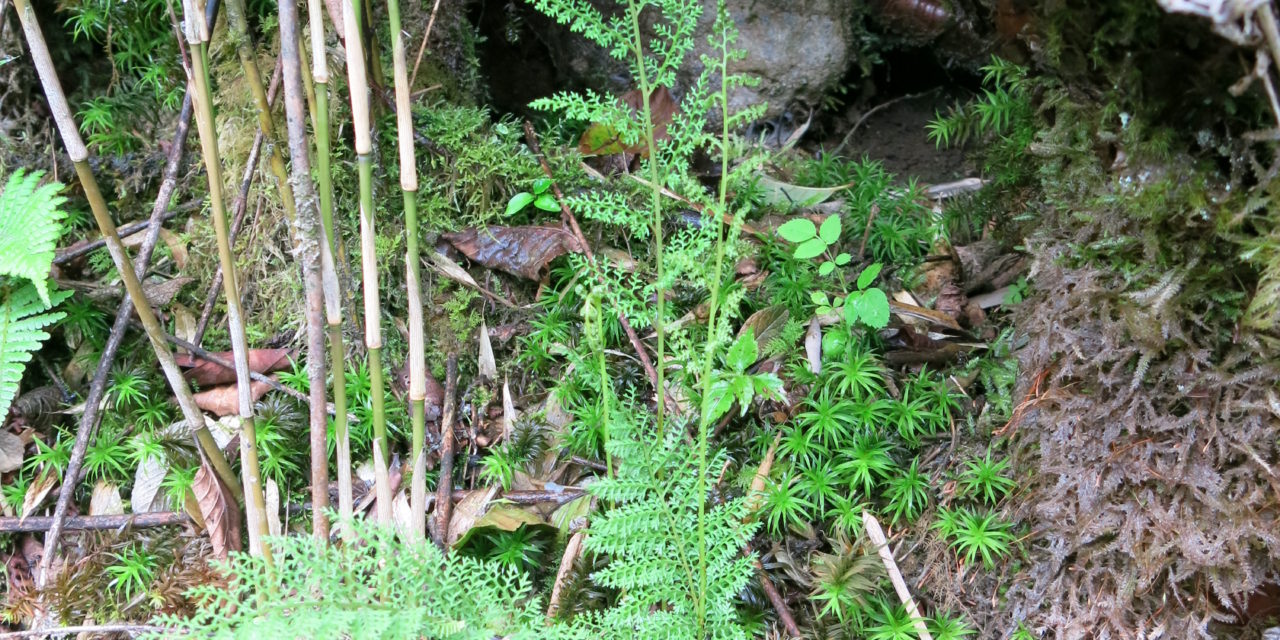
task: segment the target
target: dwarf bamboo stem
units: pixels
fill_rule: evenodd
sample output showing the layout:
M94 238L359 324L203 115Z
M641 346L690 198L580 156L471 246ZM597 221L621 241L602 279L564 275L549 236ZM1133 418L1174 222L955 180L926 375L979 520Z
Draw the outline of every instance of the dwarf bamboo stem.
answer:
M299 34L297 4L291 0L279 3L279 20L287 134L292 160L292 185L297 198L296 243L304 277L308 347L307 363L310 399L311 492L312 496L313 534L317 539L327 542L329 535L327 508L328 504L327 416L325 410L325 367L323 290L320 253L324 238L310 170L309 147L306 131L306 98L303 77L305 69L302 59Z
M369 109L369 92L359 26L356 17L360 12L359 0L343 3L346 58L360 189L361 263L365 319L365 336L371 380L370 392L373 416L374 437L380 446L375 450L384 463L389 451L385 427L384 390L381 359L382 339L381 335L377 261L375 244L374 213L372 194L372 142ZM384 470L387 464L375 464L375 484L389 492L389 480ZM391 505L379 500L378 519L384 525L391 524Z
M347 402L345 383L345 349L342 325L342 308L335 259L335 233L333 219L333 191L330 161L331 150L330 141L328 80L329 76L324 37L323 8L320 0L309 0L308 12L312 58L312 76L315 81L315 116L314 125L321 220L325 237L321 247L321 265L325 310L330 349L330 368L333 378L333 395L336 412L334 426L336 444L340 527L345 538L350 539L349 524L353 517L353 491L349 436L346 412Z
M291 223L296 217L296 204L289 180L285 162L277 139L269 101L257 62L256 52L250 35L247 21L245 0L226 0L228 23L245 75L246 81L254 98L257 109L260 128L264 135L269 152L269 165L279 191L286 217Z
M269 561L271 554L263 539L267 531L264 499L257 450L247 344L223 191L223 178L216 136L208 69L208 31L194 1L184 15L191 62L191 83L199 136L208 179L210 205L218 250L219 261L223 272L223 286L227 312L228 331L232 349L237 385L238 413L241 420L240 442L242 479L245 491L246 517L251 553L261 555Z
M404 201L406 241L406 281L408 310L410 387L408 392L411 408L412 430L412 446L410 461L413 474L411 481L411 524L414 535L425 535L425 515L426 483L419 462L424 453L425 437L425 342L420 280L420 268L416 195L418 188L407 62L402 33L399 0L388 0L388 12L391 30L400 174L400 181Z
M129 297L133 304L165 376L197 441L206 454L219 477L234 493L241 493L240 483L206 426L201 413L164 337L164 331L144 294L142 286L119 236L88 162L88 151L80 135L35 15L27 0L15 0L14 5L35 67L61 138L78 176L94 217Z

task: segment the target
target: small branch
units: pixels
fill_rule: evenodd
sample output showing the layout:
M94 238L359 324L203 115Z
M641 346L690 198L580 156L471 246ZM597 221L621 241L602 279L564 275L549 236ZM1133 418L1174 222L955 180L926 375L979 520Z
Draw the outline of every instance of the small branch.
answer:
M59 265L73 261L105 246L107 241L100 238L78 246L69 247L61 252L54 258L53 263ZM196 200L178 205L164 211L161 217L161 222L166 222L182 214L197 210L203 206L205 201L201 198ZM127 224L118 228L118 234L122 239L150 229L151 223L149 219Z
M426 49L429 37L432 31L441 2L440 0L435 0L423 38L416 56L415 63L410 78L409 87L412 87L416 79L421 61Z
M912 620L917 633L920 640L933 640L915 602L896 563L881 526L873 515L864 510L863 515L864 526L871 541L876 547L898 596Z
M595 266L594 255L574 215L565 203L565 198L541 149L533 126L529 121L525 121L524 126L527 144L538 159L544 173L550 181L552 190L561 208L563 221L567 223L590 263ZM657 372L642 343L623 312L619 312L617 317L640 361L657 395L663 398L668 408L678 406L665 390L659 388Z
M436 513L438 538L435 543L444 550L447 546L452 508L452 479L454 459L454 432L456 416L456 402L458 375L456 355L450 353L446 365L446 384L441 423L441 437L440 468L437 492Z
M861 261L865 258L865 251L874 222L879 211L879 207L877 203L873 203L864 229L864 234L861 241L858 252L858 260Z
M899 96L873 107L863 114L861 116L835 149L831 153L831 155L838 155L846 147L860 127L874 114L893 105L901 102L916 99L933 93L939 89L935 88L927 91Z
M778 617L789 637L796 638L802 637L799 628L785 601L767 574L760 560L749 547L743 550L743 555L751 560L766 596L773 606Z
M184 525L192 522L190 516L184 512L155 512L138 514L99 516L74 516L63 519L62 529L68 531L87 531L118 530L126 528L147 528ZM55 524L56 516L31 516L24 519L17 517L0 517L0 533L33 533L50 531Z

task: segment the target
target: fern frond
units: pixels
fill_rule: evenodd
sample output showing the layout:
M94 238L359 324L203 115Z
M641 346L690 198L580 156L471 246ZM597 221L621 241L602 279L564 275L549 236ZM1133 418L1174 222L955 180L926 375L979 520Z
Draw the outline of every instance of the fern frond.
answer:
M6 416L20 384L26 363L30 361L31 356L50 335L42 329L62 319L65 314L61 312L47 312L46 299L52 304L61 303L71 292L57 292L42 299L33 283L23 286L4 298L0 305L0 422Z
M48 277L57 241L62 229L60 222L65 215L59 208L66 199L58 195L63 186L55 181L39 187L42 171L26 172L19 168L10 177L0 198L0 275L24 278L31 281L46 307L52 306L48 289Z

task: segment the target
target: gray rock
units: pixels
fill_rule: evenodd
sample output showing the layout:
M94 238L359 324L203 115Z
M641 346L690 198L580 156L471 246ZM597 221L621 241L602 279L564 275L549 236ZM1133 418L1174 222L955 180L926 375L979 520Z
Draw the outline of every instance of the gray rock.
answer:
M797 104L818 105L826 91L832 90L844 75L854 55L853 36L853 5L847 0L789 0L782 2L763 0L728 0L728 9L739 30L738 47L747 51L747 57L731 65L731 71L759 78L758 86L736 88L730 98L731 108L739 109L756 104L768 103L767 117L781 114ZM551 47L561 73L567 75L572 83L615 93L632 88L624 66L578 34L569 33L567 29L557 29ZM713 53L706 39L715 20L715 0L704 0L704 10L698 25L695 48L688 54L678 76L675 95L682 96L702 72L701 55ZM654 33L653 16L646 14L648 22L641 27L647 37ZM592 4L608 13L614 11L613 3L592 0Z

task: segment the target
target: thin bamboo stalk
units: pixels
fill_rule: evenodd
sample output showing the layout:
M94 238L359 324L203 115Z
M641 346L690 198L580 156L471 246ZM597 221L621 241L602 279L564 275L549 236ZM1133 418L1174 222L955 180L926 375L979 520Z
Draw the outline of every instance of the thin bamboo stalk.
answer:
M295 220L296 245L304 276L308 352L307 359L310 399L311 487L313 510L313 535L323 542L329 538L328 503L327 416L325 410L325 344L323 293L320 259L323 232L310 170L309 151L306 129L306 102L296 2L288 1L279 3L279 18L285 112L289 147L292 160L292 186L297 198L297 216Z
M329 95L328 90L329 72L325 47L322 0L308 0L308 13L310 30L312 74L315 84L315 120L313 125L316 141L317 172L319 183L320 210L325 239L321 247L321 266L325 311L330 352L330 369L332 373L334 405L337 412L334 425L337 453L337 466L340 528L345 538L350 539L349 524L352 520L354 506L349 434L346 412L347 402L345 383L345 350L342 326L342 302L335 258L336 254L333 214L333 190L330 161Z
M144 293L125 248L120 240L104 199L88 163L88 151L80 135L35 15L27 0L13 0L31 55L61 138L80 180L93 215L130 299L133 304L165 376L192 431L220 478L235 493L241 493L240 483L205 425L204 418L164 338L164 332Z
M184 13L186 36L191 59L190 81L197 120L197 126L207 173L212 217L223 275L223 287L226 300L228 329L233 355L237 384L238 413L241 424L240 440L242 480L245 492L245 506L250 552L270 560L271 554L263 539L267 531L264 499L257 450L248 351L238 285L223 192L223 177L216 135L208 68L208 52L209 32L197 0L186 0Z
M246 15L247 11L245 0L226 0L228 23L245 75L245 79L253 95L257 109L260 128L264 135L269 152L269 165L279 191L282 203L287 219L292 223L296 218L296 204L285 163L276 134L268 96L258 65L254 44L250 34Z
M378 468L384 467L389 450L385 424L385 394L381 358L382 340L380 322L380 306L372 192L372 143L368 85L359 23L356 16L360 13L360 0L343 2L346 58L360 189L361 263L364 299L365 335L371 383L371 399L374 435L380 446L377 450L384 464L375 466L375 484L389 489L389 477ZM379 500L378 519L381 524L391 525L391 505Z
M413 471L410 494L411 528L415 535L425 536L426 485L425 478L425 406L426 388L424 323L420 281L420 264L418 240L417 194L418 187L407 62L401 23L399 0L389 0L387 5L391 31L400 174L400 183L404 200L406 243L406 279L408 311L410 384L408 393L410 402L412 425L412 447L409 458Z

